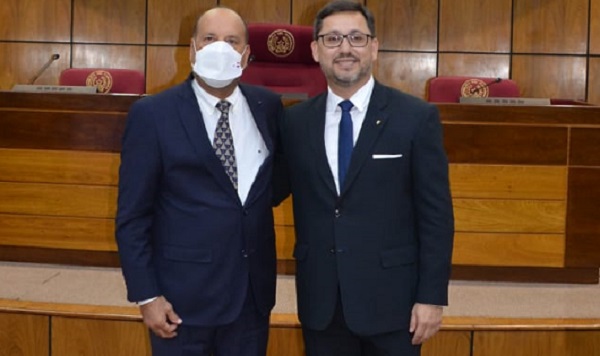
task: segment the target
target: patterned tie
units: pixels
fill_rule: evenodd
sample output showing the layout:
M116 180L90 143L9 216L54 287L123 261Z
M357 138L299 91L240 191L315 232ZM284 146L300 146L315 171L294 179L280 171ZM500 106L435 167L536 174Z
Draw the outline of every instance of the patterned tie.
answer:
M341 119L339 127L338 146L338 176L340 193L344 184L346 174L350 163L353 147L353 126L350 111L354 104L348 100L344 100L338 104L342 110Z
M217 156L220 160L235 189L237 190L238 184L237 166L235 156L235 152L233 144L233 140L228 117L231 104L227 101L223 100L216 104L217 109L222 113L218 120L213 141L213 147Z

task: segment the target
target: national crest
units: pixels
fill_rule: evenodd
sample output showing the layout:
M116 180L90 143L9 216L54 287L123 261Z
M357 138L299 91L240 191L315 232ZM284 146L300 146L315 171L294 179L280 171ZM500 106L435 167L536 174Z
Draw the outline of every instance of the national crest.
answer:
M484 81L480 79L472 78L474 79L468 79L464 81L461 87L461 97L489 97L489 91L488 84Z
M108 93L112 87L113 83L113 79L111 74L107 71L103 70L95 70L88 75L86 79L86 86L92 86L97 88L97 93Z
M268 49L274 56L283 58L289 56L293 52L295 45L295 41L294 37L292 33L284 29L277 29L272 32L267 39L267 43Z

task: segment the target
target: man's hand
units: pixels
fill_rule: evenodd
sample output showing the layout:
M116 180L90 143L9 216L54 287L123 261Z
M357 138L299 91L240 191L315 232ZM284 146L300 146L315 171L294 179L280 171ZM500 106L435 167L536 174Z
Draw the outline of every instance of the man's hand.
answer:
M177 336L176 330L178 326L182 321L174 311L171 304L162 296L147 304L140 306L140 310L145 324L158 336L164 338L172 338Z
M412 345L417 345L422 343L434 335L439 330L441 325L443 308L441 306L422 304L416 303L413 307L411 316L410 327L410 332L414 333L412 341Z

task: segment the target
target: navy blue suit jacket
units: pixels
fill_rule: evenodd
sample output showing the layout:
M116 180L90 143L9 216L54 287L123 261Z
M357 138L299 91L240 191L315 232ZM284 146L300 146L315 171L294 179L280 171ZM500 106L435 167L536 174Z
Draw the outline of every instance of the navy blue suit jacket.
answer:
M443 148L442 129L436 107L421 100L376 83L372 93L367 113L354 149L345 182L338 197L333 176L327 160L324 141L326 93L286 109L282 127L283 152L288 164L295 219L296 241L294 253L297 263L298 316L304 326L316 330L323 330L332 319L339 289L346 323L351 330L359 334L370 335L408 328L414 302L439 305L446 305L453 237L453 216L448 177L448 162Z
M183 83L158 94L138 100L130 109L122 143L116 234L122 268L130 302L161 295L166 297L186 325L211 326L229 323L239 315L248 291L252 291L258 309L266 315L273 308L275 296L276 258L272 210L271 176L276 133L276 123L283 110L280 97L262 88L240 85L270 155L261 166L244 205L240 200L213 149L207 135L195 94L188 79Z

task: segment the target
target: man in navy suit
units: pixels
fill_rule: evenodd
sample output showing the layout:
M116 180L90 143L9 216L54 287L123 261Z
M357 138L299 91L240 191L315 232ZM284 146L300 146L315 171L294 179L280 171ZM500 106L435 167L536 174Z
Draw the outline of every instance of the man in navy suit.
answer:
M314 59L319 63L328 81L328 92L287 109L281 126L284 157L287 162L293 201L296 238L294 253L297 266L296 280L299 318L302 324L307 355L348 356L419 355L421 343L436 333L441 324L442 306L446 306L453 238L453 216L448 177L448 162L443 148L442 129L436 107L399 91L379 84L372 77L372 66L378 55L378 47L373 16L369 10L355 1L335 1L327 4L317 15L311 47Z
M190 46L190 59L194 72L185 82L158 94L138 100L130 110L122 143L116 235L129 300L139 304L144 321L151 331L153 355L188 355L261 356L266 354L270 312L275 298L276 260L273 225L271 180L277 121L283 111L280 97L264 89L237 84L242 70L247 64L250 52L246 25L237 13L227 8L213 8L199 17Z

